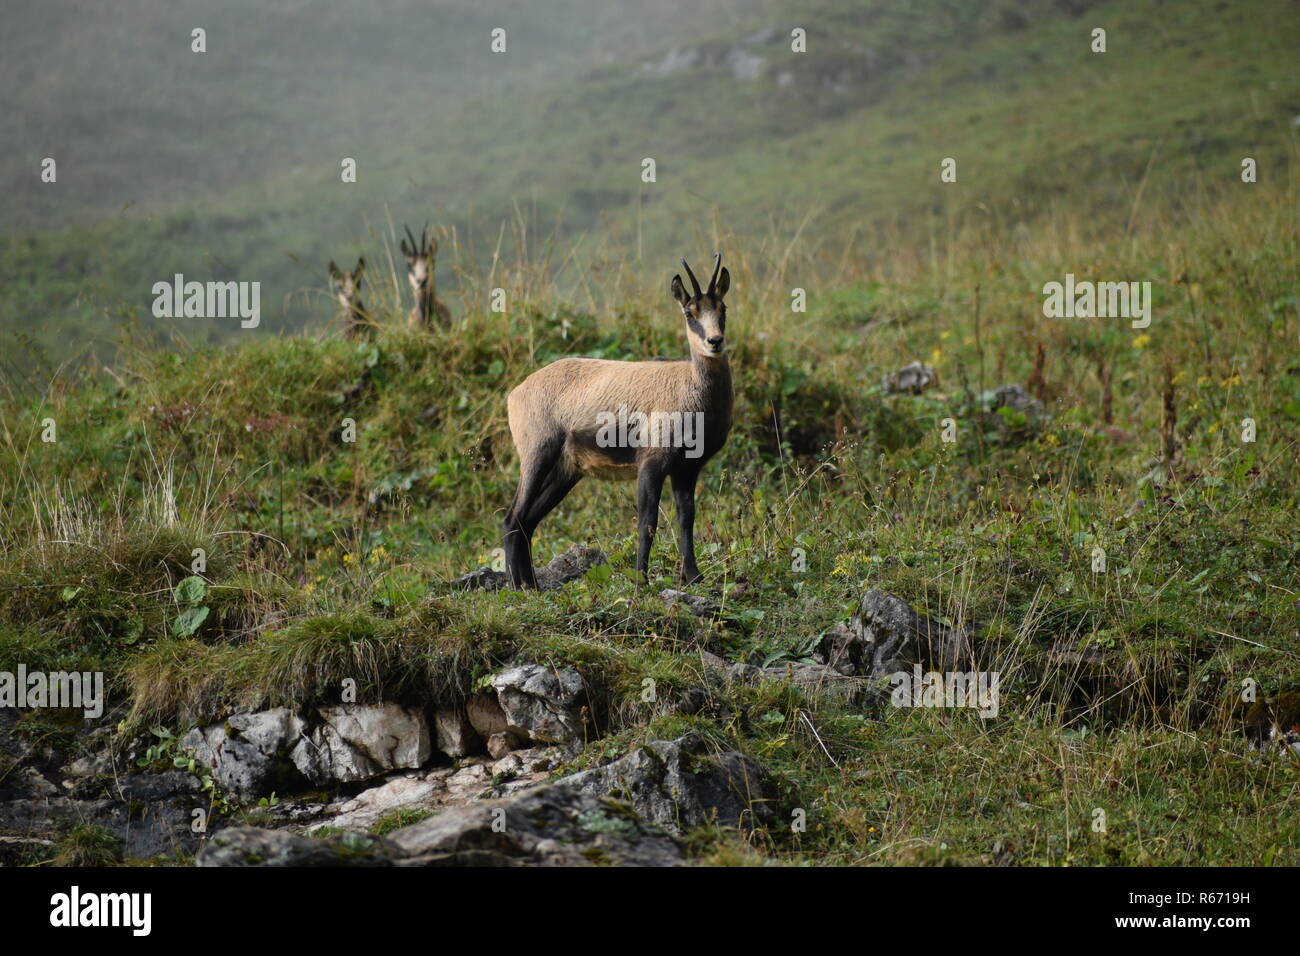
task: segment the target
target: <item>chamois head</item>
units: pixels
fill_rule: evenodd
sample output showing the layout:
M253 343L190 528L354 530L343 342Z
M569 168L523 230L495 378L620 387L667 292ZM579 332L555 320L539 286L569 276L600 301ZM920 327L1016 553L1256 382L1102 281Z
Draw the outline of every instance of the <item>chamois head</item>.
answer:
M730 284L729 271L721 266L721 254L716 253L713 273L707 289L702 292L699 282L684 257L682 262L693 288L693 293L688 293L679 274L674 276L671 285L672 294L680 305L687 324L687 333L692 353L706 359L716 359L723 355L725 347L725 327L726 311L724 299Z
M407 238L401 241L401 250L408 264L408 279L418 302L427 296L434 270L434 263L438 247L436 238L428 236L427 226L423 229L418 245L409 227L405 227Z
M332 292L342 307L346 310L351 310L356 303L360 293L365 264L363 258L359 258L355 269L350 273L341 271L332 259L329 264L330 286Z

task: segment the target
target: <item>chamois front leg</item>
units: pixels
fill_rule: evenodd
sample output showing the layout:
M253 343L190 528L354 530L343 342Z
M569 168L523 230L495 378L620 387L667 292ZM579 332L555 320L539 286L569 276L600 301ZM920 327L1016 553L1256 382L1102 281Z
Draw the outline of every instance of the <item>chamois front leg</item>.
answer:
M643 580L648 582L648 559L657 527L659 504L666 475L663 464L655 460L650 460L642 464L639 471L637 493L639 539L638 543L637 570L642 576Z
M695 513L695 491L698 474L698 469L677 472L672 475L672 484L679 529L679 548L682 560L681 577L683 583L690 584L702 580L702 575L697 567L693 536L693 528Z

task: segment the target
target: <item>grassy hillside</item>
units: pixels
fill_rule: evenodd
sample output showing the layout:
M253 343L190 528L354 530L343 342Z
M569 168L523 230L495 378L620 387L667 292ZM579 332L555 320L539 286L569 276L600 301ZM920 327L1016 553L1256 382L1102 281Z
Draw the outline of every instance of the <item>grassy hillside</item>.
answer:
M555 592L447 594L448 579L490 560L516 476L504 420L504 393L535 367L567 352L622 358L681 352L681 333L663 294L624 295L621 311L562 308L527 261L505 279L535 292L531 302L442 333L411 334L391 310L377 343L260 336L234 346L163 350L138 339L126 347L112 376L59 375L47 389L6 398L0 470L0 667L103 667L129 712L124 730L183 727L246 707L327 700L345 675L392 699L454 701L493 668L517 658L579 667L598 690L605 734L576 759L581 766L691 726L775 769L790 805L808 810L809 832L697 833L692 850L711 862L1131 864L1299 863L1297 762L1246 747L1241 682L1249 677L1270 702L1300 685L1296 441L1300 412L1300 312L1295 185L1216 189L1093 242L1061 221L938 238L931 254L899 258L887 282L852 262L806 314L792 315L742 236L723 235L736 285L731 324L738 421L724 454L705 471L698 528L705 583L692 589L724 602L720 622L665 610L656 593L674 582L672 534L660 534L648 589L633 576L634 508L628 486L583 483L541 528L536 551L542 560L574 541L599 545L613 565ZM897 592L930 616L973 628L982 662L1003 675L1001 715L986 722L959 710L894 711L880 720L777 681L731 689L721 706L686 717L642 701L642 680L653 676L665 701L703 682L701 648L753 665L800 661L870 586ZM1040 284L1074 262L1098 276L1151 276L1157 295L1152 327L1139 332L1122 320L1044 320ZM176 634L174 592L198 547L208 552L209 615L194 635ZM943 387L916 397L883 394L879 376L917 357L935 364ZM987 389L1023 382L1044 402L1044 414L987 413ZM357 421L356 445L338 441L344 417ZM1090 831L1095 807L1106 810L1108 833ZM1258 422L1257 441L1242 442L1244 417ZM1107 550L1107 571L1091 570L1095 546ZM957 442L940 440L947 418L957 422ZM39 440L48 418L57 424L57 442ZM34 713L22 732L51 732Z
M1237 177L1242 156L1257 158L1262 181L1285 182L1296 153L1292 119L1300 109L1300 82L1292 53L1300 37L1294 5L1274 0L1121 4L1058 0L980 5L931 0L922 6L823 1L810 7L777 3L596 9L575 1L527 14L477 4L439 8L436 30L396 30L391 24L422 16L414 7L371 20L332 4L229 10L241 32L198 60L176 39L198 15L182 6L160 18L149 37L115 27L95 5L63 10L6 35L59 36L60 70L40 70L42 43L15 45L7 107L26 134L4 160L3 180L14 185L0 257L0 321L61 361L81 342L110 340L124 319L158 327L148 310L151 283L174 273L262 281L268 332L322 325L334 314L324 289L324 262L364 254L388 270L395 222L432 220L456 231L445 238L440 281L460 318L486 309L485 296L466 280L503 255L547 266L559 300L588 308L614 275L647 289L646 275L725 230L752 237L756 276L766 283L795 261L800 286L824 291L847 258L885 275L895 259L964 230L1010 232L1019 223L1057 221L1088 236L1133 225ZM505 18L514 32L507 55L484 53L486 25ZM225 341L231 330L193 319L174 328L190 341ZM40 156L62 156L58 185L33 182ZM359 159L358 183L338 181L343 155ZM940 184L938 163L957 159L958 183ZM808 30L808 53L790 52L790 29ZM372 280L394 299L406 290L372 269ZM1090 30L1107 28L1107 53L1090 52ZM658 182L641 183L641 160L658 162ZM120 75L85 72L107 55Z

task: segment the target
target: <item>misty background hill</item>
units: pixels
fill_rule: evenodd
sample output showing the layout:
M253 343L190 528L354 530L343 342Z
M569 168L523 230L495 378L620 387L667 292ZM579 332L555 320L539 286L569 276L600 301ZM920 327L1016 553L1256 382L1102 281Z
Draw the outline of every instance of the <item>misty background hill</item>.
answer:
M336 313L325 292L325 262L368 256L371 285L406 294L390 255L403 222L456 230L439 259L439 288L457 316L487 307L461 284L461 273L520 251L547 257L561 287L575 288L612 268L655 286L680 255L705 256L720 232L762 231L769 241L756 257L760 264L796 244L811 261L882 257L901 246L923 247L973 221L992 221L1009 236L1017 223L1068 211L1079 230L1122 228L1236 173L1242 156L1255 157L1265 178L1291 176L1300 106L1300 17L1294 4L1277 0L1098 3L1070 0L990 3L737 0L596 3L583 0L348 3L312 0L100 4L59 0L7 10L0 46L0 96L7 135L0 166L0 322L11 369L39 353L58 360L112 339L122 321L154 326L151 284L169 278L260 280L267 331L325 326ZM206 320L165 323L192 341L221 339L234 331ZM958 184L940 184L939 163L957 159ZM58 183L40 182L41 160L57 161ZM1090 51L1091 30L1107 29L1107 53ZM357 160L357 183L340 182L343 158ZM507 52L490 52L491 30L506 29ZM191 52L192 28L206 29L206 53ZM790 50L794 28L807 30L807 53ZM657 182L640 180L646 157L656 160Z

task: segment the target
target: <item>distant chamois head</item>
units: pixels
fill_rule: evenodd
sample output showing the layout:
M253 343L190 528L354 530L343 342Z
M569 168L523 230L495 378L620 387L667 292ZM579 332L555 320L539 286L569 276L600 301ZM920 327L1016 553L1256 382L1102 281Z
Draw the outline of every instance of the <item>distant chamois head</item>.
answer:
M355 269L350 273L341 271L332 259L329 264L330 283L331 291L342 308L344 319L344 333L347 338L355 338L359 336L372 337L375 330L368 316L360 295L365 264L363 258L359 258Z
M364 258L359 258L355 269L350 273L341 271L332 259L329 264L330 286L332 292L339 303L345 310L351 311L358 303L365 266Z
M408 264L408 280L418 300L427 293L433 273L438 244L435 238L428 236L426 225L421 234L418 245L409 227L405 227L407 237L401 241L401 250Z
M447 327L452 319L447 305L437 300L435 281L435 268L438 245L437 239L429 234L427 224L423 229L418 243L408 227L404 227L406 231L406 238L402 240L400 247L408 265L408 278L416 303L410 314L410 325L427 329L435 315L440 325Z
M723 355L725 348L725 331L726 309L724 299L730 285L729 271L721 266L721 253L716 253L713 273L707 288L703 290L685 258L682 262L694 291L688 293L679 274L674 276L671 285L672 294L680 305L687 324L687 333L692 353L706 359L717 359Z

